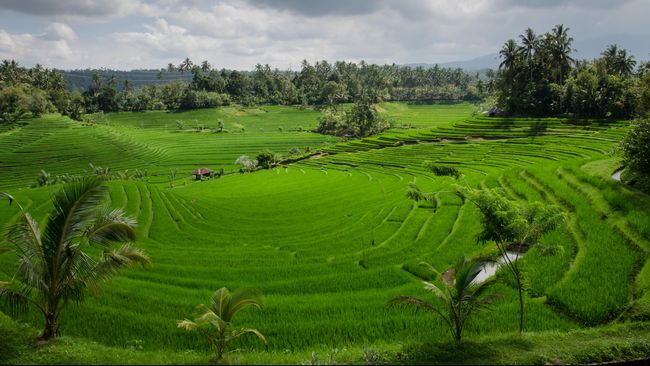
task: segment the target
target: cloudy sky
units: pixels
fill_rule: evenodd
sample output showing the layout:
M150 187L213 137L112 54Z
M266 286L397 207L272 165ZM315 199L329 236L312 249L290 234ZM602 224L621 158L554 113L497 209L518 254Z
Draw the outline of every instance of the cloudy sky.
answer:
M105 67L114 69L161 68L171 62L178 64L185 56L197 61L207 60L216 67L249 70L257 63L269 63L272 67L298 69L301 60L364 60L375 63L438 63L469 59L495 53L508 38L516 38L528 25L541 34L561 22L569 27L579 57L593 57L609 43L617 43L627 48L639 59L650 59L650 27L647 22L650 11L650 0L326 0L232 0L228 1L180 0L0 0L0 59L15 59L27 67L36 63L64 69Z

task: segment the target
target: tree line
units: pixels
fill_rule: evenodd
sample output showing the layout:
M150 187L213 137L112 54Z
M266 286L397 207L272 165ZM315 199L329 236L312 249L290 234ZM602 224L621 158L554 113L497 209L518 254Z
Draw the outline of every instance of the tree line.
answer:
M638 115L645 115L650 109L650 63L646 62L638 65L633 56L626 50L614 44L609 46L594 60L577 60L572 57L573 50L573 39L567 32L571 29L558 24L549 32L539 36L529 27L519 37L519 42L510 38L503 46L499 53L502 60L494 82L497 104L506 114L523 115L562 115L569 114L581 117L629 118Z
M178 110L216 107L235 103L247 106L261 104L294 105L329 107L337 104L363 100L372 103L388 100L411 101L440 100L475 100L481 98L487 90L478 75L471 75L460 69L442 68L436 66L432 68L369 64L363 61L359 63L340 61L333 63L319 61L312 64L303 60L300 71L292 71L273 69L268 65L257 64L253 71L239 71L213 68L207 60L197 64L187 58L178 65L171 64L157 74L158 83L135 88L129 79L121 80L114 74L103 78L98 70L93 74L91 84L84 90L70 91L66 80L61 71L54 69L47 69L39 65L29 68L22 67L15 60L4 60L0 65L0 119L4 122L13 122L29 113L35 116L50 112L58 112L79 120L84 113L156 110ZM191 74L191 80L165 80L166 76L179 74Z

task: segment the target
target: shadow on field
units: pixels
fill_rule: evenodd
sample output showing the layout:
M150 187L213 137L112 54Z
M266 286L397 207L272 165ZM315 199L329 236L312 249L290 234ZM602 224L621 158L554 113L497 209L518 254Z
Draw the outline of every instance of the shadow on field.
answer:
M404 354L409 355L405 362L410 364L494 364L503 360L503 350L507 350L508 353L516 353L530 351L533 347L533 343L525 340L513 338L490 341L485 341L478 343L470 341L465 341L459 345L452 343L446 343L426 344L408 347L404 349Z
M548 128L548 122L544 121L536 121L535 123L531 125L529 130L527 134L528 137L542 135Z
M460 100L455 100L451 99L453 100L419 100L407 101L406 103L410 105L453 105L466 103L466 101Z

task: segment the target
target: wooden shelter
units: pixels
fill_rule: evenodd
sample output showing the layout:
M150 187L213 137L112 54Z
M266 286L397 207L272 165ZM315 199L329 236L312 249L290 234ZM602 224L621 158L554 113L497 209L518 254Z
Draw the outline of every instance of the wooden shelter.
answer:
M210 178L214 176L214 174L213 170L206 168L199 168L201 169L194 170L192 173L193 177L194 175L195 180L201 180L205 177Z

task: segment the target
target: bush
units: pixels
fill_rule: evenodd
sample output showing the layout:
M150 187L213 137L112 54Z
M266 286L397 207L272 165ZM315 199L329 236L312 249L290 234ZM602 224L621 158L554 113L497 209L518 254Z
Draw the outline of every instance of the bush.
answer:
M621 143L621 149L623 153L623 161L626 167L626 174L623 176L627 182L633 183L635 182L639 183L647 189L650 181L650 119L643 119L635 122L632 128Z
M343 113L333 109L327 109L323 112L323 116L319 118L319 125L317 128L317 132L330 135L350 137L365 137L382 132L390 127L390 123L383 118L376 109L374 105L365 101L357 101L349 111Z

